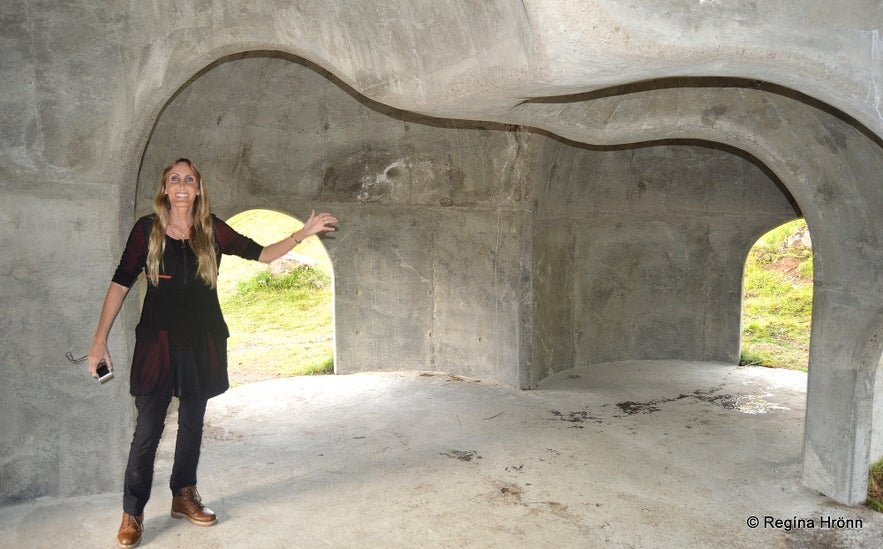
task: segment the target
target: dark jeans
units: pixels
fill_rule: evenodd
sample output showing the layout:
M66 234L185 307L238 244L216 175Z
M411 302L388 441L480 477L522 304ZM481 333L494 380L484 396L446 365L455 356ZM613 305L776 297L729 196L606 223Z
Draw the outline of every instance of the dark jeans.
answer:
M150 496L153 478L155 456L164 428L165 420L171 397L159 397L137 396L135 402L138 414L125 475L123 506L124 512L137 516L143 513L144 508ZM178 429L173 467L170 479L170 487L174 495L180 489L197 483L196 473L199 459L205 411L207 402L204 398L179 398Z

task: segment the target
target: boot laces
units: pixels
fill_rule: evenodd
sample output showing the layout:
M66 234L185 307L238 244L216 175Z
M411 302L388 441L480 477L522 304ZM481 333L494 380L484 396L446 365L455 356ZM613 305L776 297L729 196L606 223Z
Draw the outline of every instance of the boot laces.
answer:
M201 497L197 491L196 487L188 487L181 490L181 496L185 498L190 499L198 503L201 503Z
M140 528L141 524L141 521L134 515L127 513L126 514L125 525L128 526L134 523L135 526Z

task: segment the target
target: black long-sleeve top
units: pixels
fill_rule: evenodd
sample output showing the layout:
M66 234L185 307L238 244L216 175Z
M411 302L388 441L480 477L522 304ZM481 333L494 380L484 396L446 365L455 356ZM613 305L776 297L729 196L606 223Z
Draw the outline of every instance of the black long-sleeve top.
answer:
M223 392L228 388L226 342L229 333L221 311L216 288L211 288L197 276L197 259L188 242L167 236L162 266L157 285L148 283L136 336L130 380L130 392L134 395L170 395L209 398ZM154 215L139 218L132 230L112 281L126 287L131 287L145 267ZM213 215L212 219L215 232L216 261L220 266L221 254L231 254L257 261L263 248L251 239L240 234Z

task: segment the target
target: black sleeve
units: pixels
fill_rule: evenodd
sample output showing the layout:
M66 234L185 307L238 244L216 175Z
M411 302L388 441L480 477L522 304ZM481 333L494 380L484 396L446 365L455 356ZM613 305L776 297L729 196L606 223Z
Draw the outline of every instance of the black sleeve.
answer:
M218 218L213 216L214 227L217 238L220 245L220 251L225 254L234 255L251 260L259 260L263 247L250 238L242 235L237 232L223 221Z
M146 263L149 236L152 225L152 219L149 215L138 220L131 231L125 248L118 266L113 276L112 281L123 286L130 288L144 268Z

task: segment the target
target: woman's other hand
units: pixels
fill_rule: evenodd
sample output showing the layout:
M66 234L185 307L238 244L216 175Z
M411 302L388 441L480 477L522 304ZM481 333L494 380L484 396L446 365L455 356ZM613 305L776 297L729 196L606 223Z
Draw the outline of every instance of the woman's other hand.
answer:
M113 371L113 367L110 355L106 344L95 343L90 350L88 356L89 373L94 378L98 379L97 369L100 362L104 360L111 371Z

